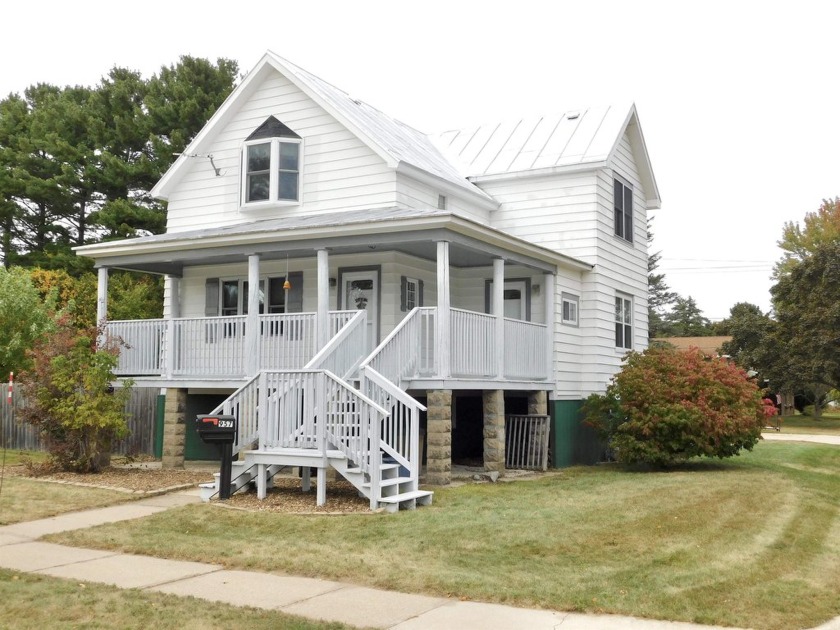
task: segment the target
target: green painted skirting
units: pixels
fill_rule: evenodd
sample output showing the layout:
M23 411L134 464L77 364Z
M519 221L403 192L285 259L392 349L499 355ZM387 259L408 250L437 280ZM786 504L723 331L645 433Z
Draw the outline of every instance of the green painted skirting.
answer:
M154 457L158 459L162 459L163 445L164 422L165 406L165 395L158 395L156 403L155 429L154 436Z
M604 445L592 428L581 422L580 411L583 401L579 400L549 401L549 407L551 418L551 448L553 467L560 468L575 465L591 465L601 461L604 451Z

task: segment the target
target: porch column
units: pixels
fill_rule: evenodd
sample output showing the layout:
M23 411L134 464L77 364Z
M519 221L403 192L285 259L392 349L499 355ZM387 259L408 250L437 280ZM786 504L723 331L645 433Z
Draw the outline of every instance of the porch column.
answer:
M108 282L108 267L99 267L98 272L97 303L97 313L96 317L97 325L101 325L107 318L107 304Z
M505 427L504 390L490 390L483 392L483 448L484 470L489 473L497 473L501 476L505 469Z
M166 320L166 332L164 340L164 374L167 378L171 378L174 371L175 364L176 346L175 319L181 316L180 285L180 278L168 274L165 278L164 295L164 317Z
M445 241L438 241L437 246L437 319L435 326L437 333L437 377L442 378L450 377L450 286L449 263L449 243Z
M181 317L180 280L180 277L169 275L165 276L165 293L168 293L168 318L177 318Z
M451 481L452 400L452 390L429 390L427 396L427 447L426 451L427 459L426 482L432 485L448 485Z
M259 351L259 304L260 282L260 258L258 254L248 255L248 310L245 328L245 368L247 377L255 376L259 371L260 362Z
M504 363L505 349L504 326L504 271L505 261L501 258L495 258L493 261L493 312L495 319L495 355L496 375L499 379L504 377Z
M557 315L556 313L557 303L556 296L555 275L551 273L545 273L544 278L545 323L547 327L546 332L546 378L552 382L554 379L554 351Z
M530 391L528 395L528 415L548 415L547 396L547 392L542 390L536 390L534 391Z
M328 251L325 248L317 250L317 314L316 318L317 326L317 344L318 350L322 349L329 341L330 337L329 312L329 274Z
M185 456L186 414L187 390L179 388L168 388L166 391L164 421L162 461L162 467L166 469L177 468L183 468Z

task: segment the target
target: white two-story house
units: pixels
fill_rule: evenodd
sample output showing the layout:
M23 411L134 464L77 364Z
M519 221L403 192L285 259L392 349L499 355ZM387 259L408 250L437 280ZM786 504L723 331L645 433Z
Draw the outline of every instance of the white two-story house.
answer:
M417 485L423 458L427 484L448 484L452 460L479 461L489 472L505 469L504 414L550 414L554 431L554 465L571 464L580 402L591 393L603 391L628 350L642 350L647 344L647 210L659 207L659 195L634 105L598 107L426 136L272 53L266 53L152 190L169 204L166 234L78 247L76 252L94 259L99 272L99 315L106 318L108 269L115 268L166 275L164 319L108 323L109 334L125 339L119 370L141 386L165 388L164 465L179 465L192 435L194 413L231 413L239 420L236 448L262 478L280 464L335 468L371 497L371 507L429 500Z

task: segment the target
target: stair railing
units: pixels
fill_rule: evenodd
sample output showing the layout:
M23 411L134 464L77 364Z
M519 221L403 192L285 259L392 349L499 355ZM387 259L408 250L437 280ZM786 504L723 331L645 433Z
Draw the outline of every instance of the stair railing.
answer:
M255 376L238 389L207 415L214 415L218 414L235 416L238 422L237 435L233 448L234 454L245 448L249 448L258 438L259 377Z
M374 440L378 439L380 450L392 458L398 464L409 470L416 489L416 483L419 477L420 467L419 444L419 424L420 412L427 410L424 406L370 366L364 366L360 373L360 390L368 397L389 412L372 432Z
M360 365L360 369L370 366L385 378L401 387L405 381L418 376L435 374L434 332L436 307L417 307L412 310Z
M367 346L366 333L366 310L358 310L338 331L322 349L305 365L303 369L326 369L344 378L349 378L354 374L365 355L365 350Z

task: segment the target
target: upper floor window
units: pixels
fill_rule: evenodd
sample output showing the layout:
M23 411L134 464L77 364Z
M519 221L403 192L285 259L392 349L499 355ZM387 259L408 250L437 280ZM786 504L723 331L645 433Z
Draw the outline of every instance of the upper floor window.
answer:
M270 117L247 138L243 150L242 198L244 204L268 202L289 203L300 203L301 156L302 139L294 132L272 116Z
M631 185L617 178L614 178L614 221L615 235L632 243L633 241L633 190Z
M620 295L616 295L615 300L615 344L617 348L626 349L632 349L632 299L628 296Z

